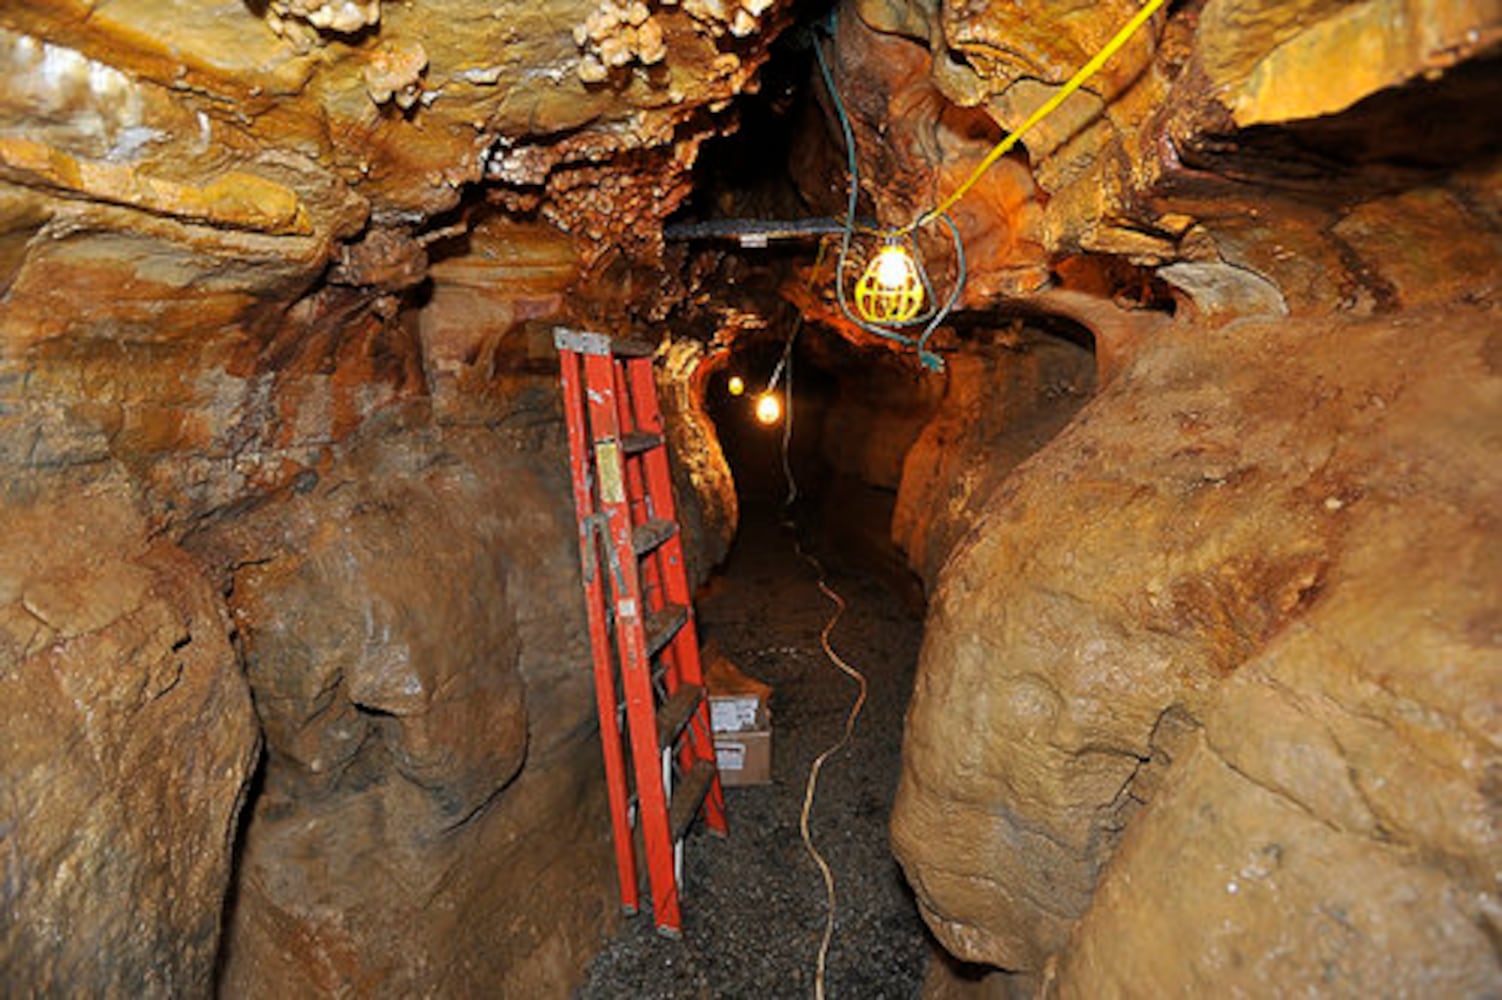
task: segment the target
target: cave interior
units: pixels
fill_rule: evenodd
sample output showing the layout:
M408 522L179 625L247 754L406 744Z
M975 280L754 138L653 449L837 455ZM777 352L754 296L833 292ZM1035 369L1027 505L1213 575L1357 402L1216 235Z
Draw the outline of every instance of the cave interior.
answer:
M0 5L0 988L5 996L921 996L927 999L1126 996L1486 997L1502 994L1502 7L1496 0L1026 0L491 0L35 0ZM771 685L772 767L766 782L724 789L730 835L688 834L682 935L666 938L619 899L555 333L564 328L649 345L705 655ZM885 243L908 247L923 270L900 297L861 274ZM808 816L841 900L836 911L798 830ZM836 753L857 690L840 663L857 665L869 703ZM904 327L863 311L876 307L920 312Z

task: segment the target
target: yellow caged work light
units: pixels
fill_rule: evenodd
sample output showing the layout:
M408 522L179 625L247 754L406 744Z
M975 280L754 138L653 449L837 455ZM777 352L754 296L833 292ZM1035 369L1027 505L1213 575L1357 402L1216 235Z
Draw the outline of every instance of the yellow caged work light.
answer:
M912 320L923 307L925 294L917 264L909 250L900 241L893 239L884 244L868 265L855 287L855 304L862 318L869 322L883 324L900 324Z
M836 287L840 310L845 317L867 331L903 345L916 347L920 361L932 371L943 370L943 361L925 345L959 300L967 277L961 232L947 213L997 160L1008 153L1029 131L1090 79L1166 4L1168 0L1146 0L1132 18L1083 66L985 155L963 182L938 204L899 229L883 232L887 243L869 263L856 285L853 310L845 297L845 268L856 224L856 214L861 188L854 132L821 44L813 47L823 82L832 100L841 129L848 165L849 180ZM926 296L934 294L921 265L911 251L911 234L935 221L944 221L954 241L957 273L953 289L946 303L921 316ZM924 323L925 329L915 338L903 334L896 328ZM831 36L835 18L830 14Z

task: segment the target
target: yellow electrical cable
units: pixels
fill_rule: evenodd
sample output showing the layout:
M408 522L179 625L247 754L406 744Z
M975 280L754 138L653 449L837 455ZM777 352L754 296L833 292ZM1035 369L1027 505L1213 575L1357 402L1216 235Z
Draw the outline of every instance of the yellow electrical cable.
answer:
M1024 120L1022 124L997 144L959 187L934 208L925 213L904 229L895 230L889 235L898 235L915 230L939 218L964 196L994 163L1013 148L1023 136L1100 70L1108 59L1117 52L1163 4L1165 0L1150 0L1101 49L1052 96Z

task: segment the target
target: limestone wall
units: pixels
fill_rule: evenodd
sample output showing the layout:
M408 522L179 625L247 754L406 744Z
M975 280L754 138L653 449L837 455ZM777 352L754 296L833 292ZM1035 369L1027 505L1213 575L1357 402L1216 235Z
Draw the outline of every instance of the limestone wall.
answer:
M1055 262L1047 287L1012 300L1073 315L1096 333L1099 391L1054 438L1029 441L999 391L954 396L909 455L899 507L910 553L933 579L927 636L909 718L892 839L930 925L953 956L993 969L987 995L1191 995L1313 991L1322 995L1488 995L1502 982L1496 951L1500 660L1491 611L1502 589L1497 550L1498 294L1502 273L1494 151L1472 144L1463 108L1495 100L1495 65L1466 65L1500 30L1494 4L1226 5L1211 3L1156 19L1115 65L1026 142L1042 201L1041 242ZM946 95L1015 125L1102 40L1096 20L1023 16L1011 9L869 3L845 53L851 87L867 73L907 87L906 64L885 73L867 51L905 37L926 50L931 77ZM1102 282L1074 268L1103 250L1143 270ZM953 511L924 526L935 479L987 485L954 494ZM963 986L945 967L934 975L934 993ZM864 142L879 142L880 115L864 114ZM1172 288L1171 310L1151 286ZM1009 226L1035 219L1013 208Z
M248 690L229 641L230 625L218 596L190 557L169 539L155 538L119 465L103 457L96 463L47 471L4 463L4 517L0 521L0 682L5 708L0 718L0 940L5 990L17 995L83 993L100 996L205 995L211 990L239 813L260 745Z
M239 3L46 1L0 9L0 685L8 690L0 720L0 994L204 996L218 984L237 996L435 992L539 995L575 978L616 914L593 699L583 653L578 563L549 327L559 321L624 333L630 321L601 286L576 298L582 263L656 250L659 223L683 198L698 145L729 124L720 113L762 62L784 12L778 4L725 12L694 4L651 19L656 45L619 60L630 26L613 5ZM689 496L695 555L707 565L734 519Z
M1490 990L1500 975L1486 929L1493 919L1498 843L1491 773L1499 765L1496 712L1502 675L1490 610L1502 588L1494 546L1500 489L1490 460L1502 411L1494 312L1465 306L1356 321L1244 322L1211 337L1189 328L1162 335L1061 434L979 507L972 530L940 576L909 719L893 842L939 938L961 958L1046 975L1060 995L1246 989L1274 982L1321 983L1342 996L1386 990L1462 995Z

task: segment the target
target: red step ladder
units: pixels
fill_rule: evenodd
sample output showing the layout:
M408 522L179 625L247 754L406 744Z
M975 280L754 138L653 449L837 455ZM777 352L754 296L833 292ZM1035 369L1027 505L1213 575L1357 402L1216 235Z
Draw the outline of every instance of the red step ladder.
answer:
M696 633L649 344L558 327L554 338L559 354L594 675L622 904L628 915L638 911L638 879L633 827L640 827L657 931L674 938L681 933L680 888L683 837L701 812L709 829L724 836L727 828ZM603 579L609 579L609 604Z

